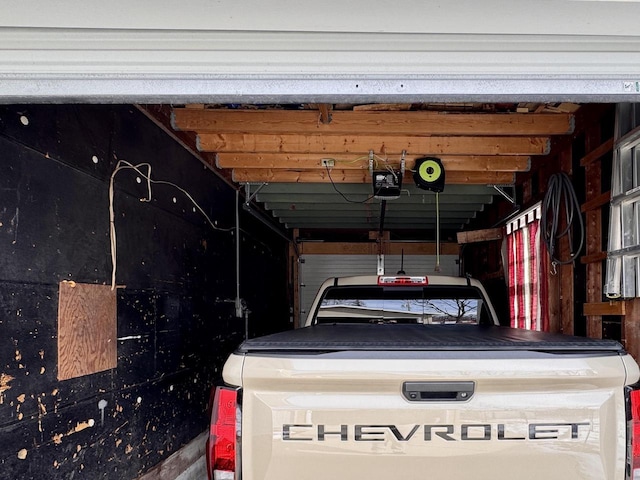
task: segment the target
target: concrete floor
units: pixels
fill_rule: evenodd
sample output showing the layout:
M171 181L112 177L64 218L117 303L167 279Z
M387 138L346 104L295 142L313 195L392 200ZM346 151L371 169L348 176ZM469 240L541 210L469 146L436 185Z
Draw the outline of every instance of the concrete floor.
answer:
M198 457L197 461L190 466L184 471L175 478L175 480L207 480L206 465L206 461L204 456L203 456L199 458Z

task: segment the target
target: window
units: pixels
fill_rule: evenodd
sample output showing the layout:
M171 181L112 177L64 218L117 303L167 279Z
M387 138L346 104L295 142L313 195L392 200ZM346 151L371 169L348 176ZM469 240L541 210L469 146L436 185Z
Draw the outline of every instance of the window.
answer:
M618 104L616 112L616 127L613 163L608 252L605 293L610 298L631 298L640 296L640 126L640 104Z
M489 323L490 316L486 310L480 291L472 287L456 286L399 287L365 286L329 288L321 301L316 317L316 323L398 323L451 325Z

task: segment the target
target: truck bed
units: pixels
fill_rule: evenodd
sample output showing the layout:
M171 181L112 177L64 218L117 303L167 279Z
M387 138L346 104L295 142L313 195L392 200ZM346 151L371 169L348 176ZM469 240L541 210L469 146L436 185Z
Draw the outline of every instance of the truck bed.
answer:
M245 341L238 349L237 354L247 354L265 352L299 352L378 351L527 351L552 352L607 352L621 355L625 353L623 348L618 342L610 340L602 340L493 326L461 325L433 325L321 324Z

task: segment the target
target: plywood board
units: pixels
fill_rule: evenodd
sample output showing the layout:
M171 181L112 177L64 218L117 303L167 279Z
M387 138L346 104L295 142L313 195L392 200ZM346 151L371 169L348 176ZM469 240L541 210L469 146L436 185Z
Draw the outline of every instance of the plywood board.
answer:
M58 327L58 379L63 380L87 375L116 367L117 363L116 339L117 341L116 291L105 285L85 284L64 281L59 284Z

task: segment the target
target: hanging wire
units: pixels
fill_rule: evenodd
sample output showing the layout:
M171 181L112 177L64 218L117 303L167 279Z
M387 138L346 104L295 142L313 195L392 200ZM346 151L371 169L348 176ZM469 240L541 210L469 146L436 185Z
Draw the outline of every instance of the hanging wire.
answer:
M553 269L557 265L565 265L573 263L582 249L585 241L584 224L579 203L570 178L566 173L558 173L550 176L546 193L542 205L541 237L546 246L551 258ZM569 258L562 259L557 251L557 246L563 237L566 237L569 245ZM577 248L573 248L577 237ZM561 225L565 228L560 232ZM560 214L564 214L563 219Z
M436 272L441 272L440 261L440 217L439 196L439 192L435 192L436 206L436 264L434 270Z
M334 189L347 203L362 204L366 203L375 197L372 195L361 201L356 201L349 198L339 190L338 189L332 178L329 166L325 166L327 173L329 179Z

